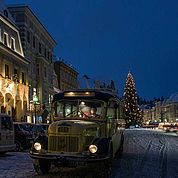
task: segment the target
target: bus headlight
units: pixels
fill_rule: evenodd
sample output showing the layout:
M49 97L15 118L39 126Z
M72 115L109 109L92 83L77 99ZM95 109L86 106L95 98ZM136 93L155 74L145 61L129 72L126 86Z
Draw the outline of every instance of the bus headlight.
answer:
M34 147L37 151L41 150L41 144L37 142L35 144L34 142Z
M95 145L90 145L89 147L89 151L92 153L96 153L97 151L97 146Z

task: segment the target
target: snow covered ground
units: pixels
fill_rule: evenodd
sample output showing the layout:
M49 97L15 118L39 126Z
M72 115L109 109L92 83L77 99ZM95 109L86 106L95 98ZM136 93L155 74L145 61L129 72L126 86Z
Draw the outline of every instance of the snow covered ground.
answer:
M150 129L129 129L125 131L125 136L124 151L121 159L115 159L113 162L112 174L109 178L178 178L178 136L174 133L164 133L163 131ZM94 169L99 169L97 164L93 169L86 170L88 168L76 169L52 169L49 175L43 176L45 175L40 176L35 173L33 169L32 161L29 156L28 152L12 152L0 157L0 178L64 178L95 178L99 178L95 174L91 174Z
M164 133L163 131L150 129L131 129L125 131L125 139L124 150L123 154L122 159L114 161L113 166L113 173L112 177L115 178L178 178L178 136L174 133Z

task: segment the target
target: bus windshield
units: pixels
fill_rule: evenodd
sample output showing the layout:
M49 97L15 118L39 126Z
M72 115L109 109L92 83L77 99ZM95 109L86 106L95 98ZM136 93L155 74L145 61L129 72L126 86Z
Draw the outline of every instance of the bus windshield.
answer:
M75 99L77 100L65 100L57 101L53 103L53 111L52 113L54 118L67 118L71 117L73 118L77 117L84 118L92 118L101 119L99 118L103 117L104 111L104 104L102 101L90 100L79 100Z

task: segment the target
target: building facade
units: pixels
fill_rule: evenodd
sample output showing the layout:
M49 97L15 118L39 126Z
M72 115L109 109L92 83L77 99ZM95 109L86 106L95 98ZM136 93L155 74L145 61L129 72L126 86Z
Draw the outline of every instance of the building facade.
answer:
M150 108L146 107L144 109L144 122L159 122L178 123L178 93L173 93L171 96L163 101L159 101L155 102L155 106Z
M55 61L54 66L55 72L57 76L59 89L63 91L68 90L73 90L78 89L78 79L77 81L78 72L68 64L65 63L64 60L60 59L62 60Z
M1 4L0 11L0 113L5 113L9 115L13 116L14 121L21 121L25 119L27 110L29 105L28 72L28 67L30 63L24 56L18 27L15 24L9 12L6 7Z
M37 117L40 116L42 111L42 106L50 107L51 98L54 93L53 82L54 65L53 56L53 51L56 44L55 40L54 40L46 29L31 10L28 6L9 6L8 9L10 12L20 30L20 35L22 42L23 49L25 57L31 62L28 69L29 81L28 80L29 86L29 95L28 122L38 122L39 118ZM34 108L35 110L35 117L34 114Z

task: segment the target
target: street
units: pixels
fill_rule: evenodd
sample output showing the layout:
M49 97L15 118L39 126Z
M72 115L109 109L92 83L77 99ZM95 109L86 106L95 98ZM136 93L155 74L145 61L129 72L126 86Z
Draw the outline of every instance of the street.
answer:
M113 161L112 172L111 178L174 178L178 178L178 136L174 133L164 133L163 131L140 129L131 129L125 131L125 136L124 151L121 159L116 159ZM53 168L49 174L45 176L44 175L40 176L35 173L33 169L32 161L29 156L27 152L12 152L0 156L0 178L26 178L24 177L33 178L46 178L51 177L55 178L60 177L95 177L94 168L96 169L96 165L92 168L88 169L84 168L61 168L59 169Z

